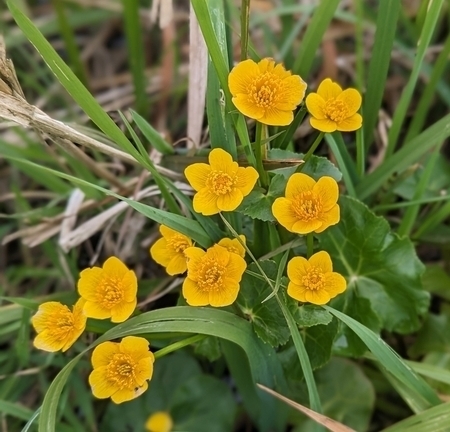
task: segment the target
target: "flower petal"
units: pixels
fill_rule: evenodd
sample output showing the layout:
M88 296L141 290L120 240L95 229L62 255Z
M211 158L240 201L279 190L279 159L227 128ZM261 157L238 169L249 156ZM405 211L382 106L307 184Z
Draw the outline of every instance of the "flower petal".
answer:
M205 306L209 304L209 294L206 290L205 292L199 289L197 283L190 279L191 278L186 278L183 284L182 288L182 292L183 296L186 300L187 303L191 306Z
M253 81L260 73L258 65L252 60L248 59L239 63L233 68L228 77L228 83L230 92L234 96L240 93L247 93Z
M185 167L184 174L187 179L189 183L195 191L199 191L206 186L206 182L208 177L211 172L211 168L208 164L202 163L195 163Z
M141 359L136 367L135 372L135 378L138 385L141 386L145 383L144 382L151 379L153 374L153 369L154 357L152 353L150 357Z
M272 212L276 220L284 227L288 230L291 231L293 225L298 221L298 217L297 217L292 208L292 202L284 197L280 197L275 200L272 206Z
M176 253L176 254L172 256L172 258L168 264L166 268L166 272L170 275L182 274L182 273L186 272L187 268L187 261L186 256L182 253Z
M237 254L230 253L229 261L226 267L226 277L237 282L240 282L247 265L245 261L242 257Z
M307 259L303 257L298 256L293 258L288 262L287 269L287 274L290 281L296 285L303 286L302 278L306 275L308 270L310 266Z
M322 81L317 90L317 93L326 101L330 99L338 97L342 92L342 88L336 83L331 80L330 78L327 78Z
M217 206L220 211L232 211L236 209L240 205L243 200L243 195L240 189L234 188L228 194L220 195L217 199Z
M85 328L85 323L83 327L77 329L74 327L68 336L62 348L61 347L62 352L64 352L68 350L77 340L83 332Z
M301 78L299 75L292 75L282 80L282 84L281 95L280 101L276 103L276 108L283 110L293 110L300 104L304 97L307 85Z
M244 247L237 238L232 239L230 238L224 238L218 242L218 246L219 245L226 248L230 253L235 253L244 258L245 256L246 251ZM243 243L246 244L246 239L244 235L239 235L240 238Z
M211 192L206 188L205 188L195 194L193 200L193 207L196 212L208 216L216 214L220 212L220 210L217 205L217 196Z
M124 402L132 400L139 396L146 391L148 387L148 383L144 381L144 384L140 387L136 389L122 389L117 391L111 396L111 400L116 404L120 404Z
M56 337L54 333L50 328L41 332L37 335L33 341L33 344L35 348L49 352L55 352L61 350L67 340Z
M84 306L83 309L85 315L90 318L103 319L110 318L111 316L111 310L103 308L99 303L95 302L87 301Z
M118 323L123 322L129 318L133 313L136 307L137 303L136 297L130 302L123 301L115 305L110 311L111 315L111 321L114 323Z
M357 113L352 116L340 122L337 126L337 130L349 132L350 131L354 131L358 129L362 126L362 116Z
M329 133L333 132L337 130L337 126L336 122L333 121L328 119L317 119L311 116L310 121L310 125L315 129L325 133Z
M292 110L283 110L276 107L267 108L264 112L263 116L256 119L260 122L267 125L276 126L285 126L290 124L293 120L293 114Z
M347 287L347 283L345 279L341 274L335 272L331 272L324 275L324 288L329 294L332 299L339 294L344 292Z
M241 192L243 196L247 196L251 192L255 185L257 180L258 180L259 176L258 172L252 167L239 167L236 175L237 179L236 186Z
M326 117L324 110L326 103L322 96L321 96L316 93L310 93L306 98L305 102L308 110L312 117L323 120L327 118Z
M134 273L135 272L130 270L123 276L122 281L122 287L123 291L124 299L127 302L133 301L136 298L137 294L137 288L138 286L136 274Z
M287 199L291 199L297 196L302 193L313 190L314 186L315 186L316 182L313 178L305 174L301 173L294 173L289 179L287 183L286 188L285 195Z
M319 218L321 223L321 226L316 228L315 231L316 233L320 233L330 226L334 225L338 223L340 219L340 208L338 204L337 204L328 211L321 214Z
M225 267L229 265L230 259L232 254L224 247L221 246L217 244L215 244L215 245L209 248L206 253L207 258L211 259L219 265Z
M43 303L39 306L38 310L35 315L31 318L31 322L37 333L39 333L45 330L49 327L49 318L59 315L62 313L66 313L70 312L67 306L63 305L59 302L52 301Z
M257 65L258 65L259 71L261 74L266 72L267 71L271 72L272 71L274 70L275 66L275 61L271 58L263 58L263 59L259 61Z
M120 341L119 346L120 352L125 353L130 355L135 363L138 363L140 360L149 358L149 359L153 357L153 354L149 350L150 343L143 337L131 336L126 336Z
M93 368L95 369L106 366L110 363L111 360L114 355L120 352L119 343L110 342L109 340L98 345L94 350L92 354L91 361Z
M330 299L331 298L329 293L324 289L320 289L318 290L308 290L305 292L305 296L306 300L307 301L314 304L321 305L328 303Z
M100 399L109 398L117 391L117 387L113 385L108 381L106 373L106 367L102 367L100 368L95 368L90 374L88 380L91 387L92 392L94 396Z
M231 174L237 173L238 167L237 162L234 162L231 155L227 152L220 148L214 148L209 154L209 161L212 171L218 171L225 172Z
M233 279L226 277L223 284L222 288L216 291L209 291L209 304L214 307L223 307L231 305L236 299L238 295L240 286L238 282Z
M249 95L245 94L239 94L232 98L232 102L241 113L248 117L258 120L263 117L265 110L261 107L257 106L253 100Z
M103 270L108 276L120 278L130 271L126 265L118 258L114 256L112 256L105 261L103 265Z
M302 285L296 285L295 283L291 282L288 284L287 293L288 295L298 301L304 302L308 301L306 299L306 292L308 292L308 290Z
M361 107L362 99L361 95L355 88L350 88L343 91L336 99L342 101L348 109L349 116L353 116Z
M302 234L307 234L313 232L317 232L318 228L322 226L322 222L321 221L316 219L316 220L305 221L301 220L297 220L297 222L291 227L290 231L295 233Z
M312 190L320 197L322 203L322 207L323 211L328 211L336 205L339 195L339 189L337 183L333 178L328 176L325 176L320 178Z
M103 269L99 267L91 267L93 268L88 268L80 272L80 277L77 284L77 288L80 295L82 297L89 301L96 301L96 294L97 288L101 281L103 277Z
M172 258L173 256L173 251L168 249L167 244L167 240L164 238L160 238L154 243L150 249L150 254L154 261L162 266L166 267Z
M329 254L325 251L320 251L310 256L309 261L310 265L317 267L324 273L332 272L332 262Z

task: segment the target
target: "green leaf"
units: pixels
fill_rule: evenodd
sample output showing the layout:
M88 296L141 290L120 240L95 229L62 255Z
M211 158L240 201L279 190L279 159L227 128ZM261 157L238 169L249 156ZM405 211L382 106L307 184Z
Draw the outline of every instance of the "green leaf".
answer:
M430 265L432 264L426 266L426 270L422 277L422 282L426 290L438 296L450 301L450 277L448 273L439 265Z
M334 266L334 270L344 275L348 282L347 291L335 300L357 307L360 297L369 300L373 311L379 319L382 328L401 333L412 332L420 326L420 318L427 310L429 302L429 294L422 288L421 277L424 267L417 257L412 242L407 238L401 238L390 232L389 225L385 219L374 214L363 203L342 195L339 202L341 210L341 221L318 236L322 248L331 254ZM348 313L344 305L343 312Z
M211 362L217 361L221 357L222 353L220 348L220 344L218 339L214 337L208 337L196 343L195 350L196 354L207 358Z
M408 353L411 357L416 358L420 356L434 351L445 352L450 352L450 317L445 314L438 315L434 314L429 314L426 319L415 340L412 346L408 349Z
M242 280L239 295L237 301L238 306L251 323L255 332L264 342L269 344L274 347L285 344L289 339L290 333L281 310L278 306L275 297L263 303L261 302L272 293L272 290L266 282L245 272ZM277 264L273 261L263 261L259 264L270 279L275 280L277 275ZM255 273L260 273L255 264L248 265L248 270Z
M309 327L319 325L325 325L330 323L333 318L331 314L322 308L315 305L309 304L304 304L298 308L298 312L295 316L297 324L301 327Z
M331 322L325 325L317 325L307 328L303 331L305 339L305 346L311 361L311 365L313 369L318 369L327 363L331 357L333 345L338 329L338 321L334 318Z

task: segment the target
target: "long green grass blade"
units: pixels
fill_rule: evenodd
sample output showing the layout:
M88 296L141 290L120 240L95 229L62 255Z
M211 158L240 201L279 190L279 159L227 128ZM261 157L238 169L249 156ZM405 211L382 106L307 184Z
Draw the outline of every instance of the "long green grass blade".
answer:
M439 398L432 388L416 374L410 367L405 364L395 351L390 347L377 335L371 330L352 318L328 306L322 306L335 316L355 332L366 345L368 348L377 359L381 366L394 376L412 391L416 393L426 400L429 406L439 405L441 402Z

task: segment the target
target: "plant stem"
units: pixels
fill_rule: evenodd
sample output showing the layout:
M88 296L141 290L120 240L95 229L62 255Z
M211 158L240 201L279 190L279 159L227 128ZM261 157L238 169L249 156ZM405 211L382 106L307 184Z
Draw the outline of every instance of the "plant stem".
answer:
M154 354L155 358L155 359L160 358L170 353L202 340L209 336L206 335L197 335L190 337L180 341L174 343L166 347L159 350Z
M322 140L324 136L324 132L320 132L304 157L303 156L304 163L300 165L299 166L296 171L297 172L301 172L303 168L306 164L307 162L313 154Z
M240 58L242 62L247 59L248 46L249 32L249 16L250 0L242 0L241 3L241 56Z
M314 238L312 233L308 233L306 236L307 252L307 256L308 260L313 254L314 250Z
M269 185L269 180L268 175L264 168L263 163L263 145L261 144L262 140L267 138L267 126L259 122L256 123L255 146L255 150L256 166L259 176L260 183L263 188L267 189Z

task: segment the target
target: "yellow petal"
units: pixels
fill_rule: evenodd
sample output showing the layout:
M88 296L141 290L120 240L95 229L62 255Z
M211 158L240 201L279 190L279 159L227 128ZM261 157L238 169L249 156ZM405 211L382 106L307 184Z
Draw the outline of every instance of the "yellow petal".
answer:
M105 273L109 276L113 277L122 278L127 273L130 271L126 265L118 258L114 256L113 256L109 258L108 258L103 265L103 269Z
M206 254L208 258L212 259L216 263L221 266L228 266L232 255L227 249L217 244L208 249Z
M320 178L313 188L313 190L321 200L322 206L323 211L328 211L336 205L339 195L339 189L337 183L333 178L328 176L325 176Z
M106 366L110 363L114 355L120 352L119 343L109 342L111 341L105 341L107 342L100 343L94 350L92 354L91 361L93 368L95 369Z
M61 350L64 352L68 350L77 340L83 332L85 328L85 323L82 328L77 328L79 329L73 328L73 329L68 336Z
M232 211L236 209L240 205L243 200L243 195L240 189L234 188L229 193L222 195L218 196L217 201L217 206L220 211Z
M338 273L334 272L331 272L324 275L324 288L329 294L332 299L339 294L344 292L347 287L347 283L344 277Z
M319 220L313 220L307 221L299 220L291 227L290 231L295 233L302 234L307 234L313 232L318 232L317 229L322 226L322 222Z
M338 223L340 219L340 208L338 204L337 204L328 211L321 214L319 218L321 223L321 226L316 228L315 231L316 233L320 233L322 232L330 226L334 225Z
M253 81L260 73L258 66L253 60L249 59L239 63L233 68L228 77L228 83L230 92L234 96L240 93L248 93L250 87Z
M39 333L43 331L49 327L49 318L60 314L70 312L68 308L59 302L45 302L39 306L38 310L35 315L31 318L31 322L37 333Z
M310 121L310 125L315 129L325 133L329 133L333 132L337 130L337 126L336 122L333 121L328 119L317 119L311 116Z
M245 94L239 94L231 99L233 103L240 112L248 117L252 118L257 120L263 117L264 113L264 108L257 106L253 99L249 95Z
M228 238L223 238L225 239L220 240L218 244L221 246L226 248L229 252L237 254L243 258L245 257L245 255L246 251L244 247L239 241L237 238L232 239ZM246 244L246 240L244 235L239 235L240 238L243 243Z
M84 331L86 324L87 318L83 310L84 306L86 302L83 298L79 298L79 299L73 307L73 311L74 327L76 330L80 330Z
M172 237L180 234L180 233L169 227L165 225L160 225L159 230L162 236L166 239L168 239Z
M173 427L173 422L168 412L161 411L157 411L150 416L147 420L145 426L146 430L150 432L171 432Z
M361 95L356 89L350 88L343 91L336 99L342 101L348 109L349 116L353 116L361 107L362 99Z
M137 294L137 278L134 272L130 270L123 276L122 281L122 289L123 287L124 300L127 302L133 301L136 298Z
M342 88L336 83L332 82L333 81L329 78L323 80L319 86L317 93L326 101L330 99L338 97L342 92Z
M247 196L253 189L259 177L258 171L252 167L239 167L237 173L236 177L237 177L236 187L242 192L243 196Z
M305 174L301 173L294 173L289 179L287 183L286 188L285 195L287 199L291 199L298 196L299 194L313 190L314 186L315 186L316 182L313 178Z
M274 67L272 72L277 76L282 79L285 80L291 76L293 76L292 75L291 71L287 71L282 63L279 63ZM296 76L299 78L300 78L297 74Z
M144 382L151 379L153 374L153 367L154 357L153 355L150 357L141 359L136 367L135 372L135 378L138 385L141 386L145 383Z
M306 275L308 270L310 266L307 259L303 257L298 256L293 258L288 262L287 269L287 274L290 281L296 285L303 286L302 278Z
M161 238L155 242L150 249L150 254L154 261L162 266L166 267L172 258L173 256L173 250L169 250L167 246L167 241L165 238Z
M211 171L211 167L207 164L203 163L195 163L190 165L184 170L184 174L187 179L189 183L195 191L199 191L206 186L206 182Z
M185 298L187 303L191 306L205 306L209 304L209 293L206 291L204 292L199 289L197 284L193 280L186 278L183 284L182 289L182 293L184 298Z
M87 301L83 308L83 310L86 316L90 318L103 319L110 318L111 316L111 310L103 308L101 305L96 302Z
M175 275L184 273L187 269L187 261L186 256L182 253L175 253L177 254L173 255L171 259L166 268L166 272L170 275Z
M84 270L80 272L80 277L77 284L77 288L80 295L84 298L89 301L96 301L96 293L98 285L101 283L103 276L103 270L98 267L93 267Z
M276 104L276 108L283 110L293 110L300 104L304 97L305 91L307 86L305 82L297 75L291 75L282 81L281 98Z
M290 124L293 120L293 114L292 110L281 110L276 107L272 107L265 110L263 116L257 119L259 121L264 124L274 126L285 126Z
M323 120L327 118L326 117L324 109L326 104L324 99L316 93L310 93L306 98L305 102L308 110L312 117Z
M291 282L288 284L288 288L287 291L288 295L298 301L304 302L308 301L306 299L306 292L309 292L308 291L305 287L301 285L297 285Z
M275 61L271 58L264 58L258 62L258 65L259 71L261 74L266 72L266 71L270 72L274 70L275 66Z
M126 336L120 341L119 346L120 352L125 353L130 355L135 363L137 363L141 360L145 358L149 358L152 356L149 350L149 343L146 338L135 336Z
M195 194L193 200L193 207L196 212L208 216L216 214L220 212L220 210L217 205L217 196L211 192L206 188L205 188Z
M92 392L94 396L100 399L108 398L117 391L118 388L110 383L107 378L106 371L106 367L101 367L93 370L89 376L88 380L91 387Z
M115 392L111 397L111 399L114 403L119 404L132 400L139 396L146 391L148 387L148 383L146 381L142 386L136 389L122 389Z
M317 267L324 273L332 272L332 262L330 256L327 252L323 251L319 251L311 256L309 259L309 265Z
M291 232L292 227L298 220L298 218L294 212L292 208L292 202L284 197L280 197L282 198L277 198L274 202L272 206L272 212L276 220L284 227Z
M225 280L222 289L215 291L209 291L209 304L214 307L223 307L231 305L236 299L238 295L239 291L239 283L233 279L229 278L225 278Z
M362 116L357 113L352 116L340 122L337 126L337 130L349 132L350 131L354 131L358 129L362 126Z
M118 323L126 321L133 313L136 307L137 301L136 296L133 301L129 302L124 301L114 306L111 310L111 321L114 323Z
M54 333L50 330L45 330L38 334L34 339L33 344L35 348L49 352L55 352L61 350L65 343L65 339L61 339L56 337Z
M246 262L242 257L237 254L230 254L229 261L226 267L226 277L231 279L237 282L240 282L243 274L247 266Z
M320 290L307 290L305 293L305 297L308 302L318 305L322 305L328 303L331 297L327 291L323 289L318 289Z
M231 174L237 172L238 166L237 162L234 162L231 155L227 152L220 148L214 148L209 154L209 162L212 170L220 171L225 172Z

